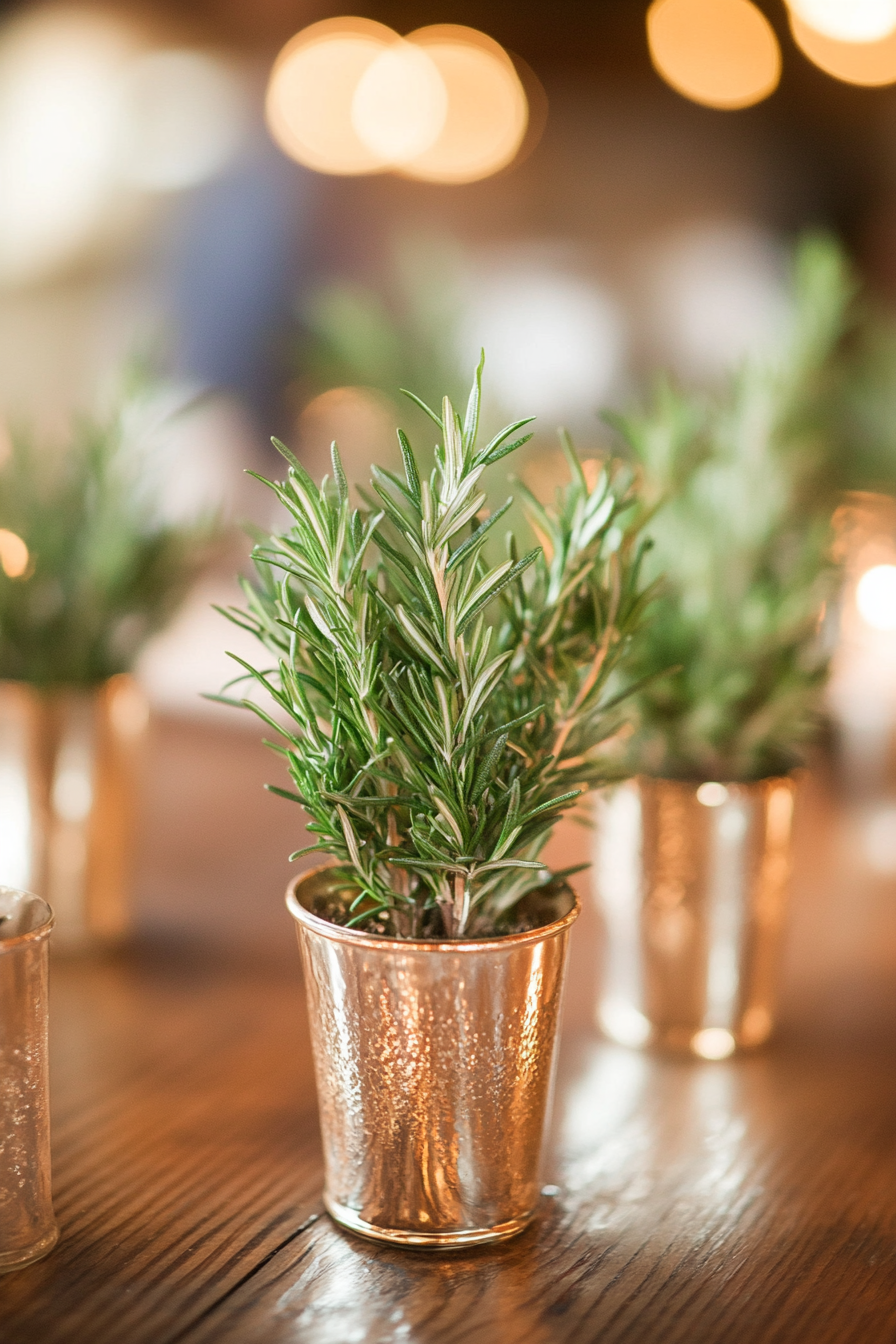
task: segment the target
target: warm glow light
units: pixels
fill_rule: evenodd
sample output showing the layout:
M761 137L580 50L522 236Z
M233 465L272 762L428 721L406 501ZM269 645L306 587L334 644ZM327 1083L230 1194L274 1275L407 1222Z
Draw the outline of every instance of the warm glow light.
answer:
M724 1028L710 1027L698 1031L691 1040L691 1046L694 1052L702 1058L709 1060L720 1060L726 1058L732 1054L736 1047L736 1041L731 1032Z
M437 25L417 30L404 40L380 23L346 17L312 24L289 42L276 61L268 87L267 116L272 135L285 152L307 166L327 173L358 174L392 169L422 180L450 183L472 182L501 170L515 158L529 125L526 95L514 65L499 44L478 31L458 25Z
M76 261L137 217L132 207L138 192L179 190L218 172L232 154L248 123L248 104L241 77L222 60L193 50L145 51L146 37L124 20L99 11L55 6L26 11L0 29L0 284L24 285L42 281Z
M859 580L856 591L856 601L859 612L866 623L874 629L885 631L896 630L896 565L888 564L880 564L866 571Z
M17 534L5 529L0 529L0 566L8 578L20 578L27 569L29 561L29 552L26 544Z
M324 20L303 30L286 45L276 60L269 82L266 103L267 122L275 140L288 155L308 167L332 174L362 174L379 171L389 166L387 159L362 139L356 127L353 104L360 81L374 61L397 42L396 34L384 25L365 19L348 18Z
M879 41L863 43L840 41L824 36L799 18L795 12L791 12L790 19L791 29L796 43L807 57L827 74L845 82L866 86L882 86L896 82L896 31Z
M697 801L704 806L713 808L723 805L728 799L728 790L725 785L717 782L707 782L699 786L696 792Z
M433 25L411 33L407 40L424 50L437 67L447 91L448 103L443 129L432 145L405 167L406 174L425 180L449 183L471 182L493 174L508 165L517 154L528 126L528 108L525 92L511 60L497 42L476 30L458 25Z
M395 409L385 396L369 388L347 386L332 388L314 398L302 411L297 426L302 461L316 480L331 471L331 443L337 441L347 476L351 480L364 479L369 475L370 461L375 460L394 466L396 447L394 425Z
M133 49L133 38L127 27L103 16L62 9L26 13L4 30L0 50L0 279L21 284L41 277L63 263L96 233L112 201L119 150L119 73Z
M751 106L773 93L780 79L781 54L774 32L764 15L748 0L654 0L647 14L648 41L653 64L662 77L680 93L694 101L715 108L731 110Z
M823 36L842 42L859 43L876 42L888 36L896 30L896 0L787 0L792 14Z
M653 1031L648 1018L633 1005L621 999L609 998L600 1005L598 1018L599 1024L607 1036L618 1043L637 1049L647 1044Z
M393 166L408 163L433 145L445 125L448 103L446 86L437 67L424 50L399 39L370 63L359 80L352 100L351 115L354 128L362 142L383 161Z

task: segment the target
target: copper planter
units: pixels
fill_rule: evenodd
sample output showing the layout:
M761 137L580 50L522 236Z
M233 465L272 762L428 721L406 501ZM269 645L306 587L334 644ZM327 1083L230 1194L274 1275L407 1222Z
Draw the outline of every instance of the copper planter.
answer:
M0 882L36 891L50 902L57 917L53 946L70 949L118 941L127 931L129 921L129 892L137 767L137 749L148 714L142 693L131 678L123 674L90 689L67 687L40 689L21 682L0 682Z
M539 1197L542 1138L552 1090L556 1036L570 927L579 910L572 892L562 889L553 922L535 930L482 941L404 942L345 929L311 913L332 879L328 869L318 869L292 883L287 897L303 956L325 1158L325 1206L336 1221L355 1233L392 1243L441 1248L501 1240L521 1231L533 1217Z
M790 842L795 784L788 776L748 784L692 783L641 776L598 796L594 884L605 927L605 959L598 1011L599 1025L610 1038L630 1046L654 1045L720 1059L740 1048L759 1045L773 1028L776 965L790 870Z

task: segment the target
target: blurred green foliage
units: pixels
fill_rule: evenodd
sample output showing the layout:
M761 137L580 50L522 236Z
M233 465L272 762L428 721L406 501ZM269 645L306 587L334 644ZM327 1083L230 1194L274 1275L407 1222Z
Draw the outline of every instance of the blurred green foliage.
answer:
M863 301L857 320L833 367L827 393L831 429L835 442L835 467L838 485L845 490L860 490L896 494L896 317L880 304Z
M300 313L301 331L295 352L306 396L338 386L353 385L374 388L394 400L399 387L414 387L423 399L437 404L446 390L459 402L467 380L457 349L461 259L458 248L448 239L423 233L400 236L395 242L386 281L382 288L341 280L321 285L310 296Z
M150 483L147 452L129 422L130 403L126 399L105 419L78 418L72 423L67 443L52 449L28 429L13 429L6 456L0 465L0 527L20 538L28 548L28 565L16 578L0 568L0 677L46 686L57 684L91 685L130 668L147 638L167 623L208 554L217 525L210 517L188 524L166 522L160 513L160 491Z
M819 621L835 583L830 525L840 473L829 400L831 363L849 315L854 285L841 250L830 240L811 236L799 244L794 263L792 316L787 341L776 357L748 360L719 394L700 396L661 383L645 411L613 420L640 465L654 548L646 561L648 576L664 576L662 594L636 644L631 669L634 676L654 676L639 696L640 728L630 743L632 767L652 774L693 779L747 780L786 771L797 762L799 746L814 733L829 660Z

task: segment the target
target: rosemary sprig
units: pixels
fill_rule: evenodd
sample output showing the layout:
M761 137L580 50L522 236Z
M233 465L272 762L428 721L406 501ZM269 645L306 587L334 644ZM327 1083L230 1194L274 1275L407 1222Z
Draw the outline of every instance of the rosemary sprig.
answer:
M147 639L169 620L212 551L221 528L210 515L190 522L169 522L160 517L159 491L153 488L145 396L151 389L140 382L105 416L76 418L64 445L52 448L26 427L12 425L9 451L0 464L0 528L25 543L27 563L23 570L0 570L0 676L39 685L92 685L130 668Z
M706 397L662 385L644 412L615 420L640 468L645 505L654 512L646 527L654 542L647 568L663 578L662 592L636 651L632 672L652 679L639 697L639 730L630 740L630 768L683 778L748 780L789 770L797 762L799 747L816 733L831 651L820 625L827 601L835 594L837 577L832 555L831 517L836 504L831 424L826 394L837 344L850 319L854 283L839 248L824 238L807 237L796 252L789 337L774 357L746 361L727 386Z
M540 545L522 548L509 536L502 559L491 559L489 545L506 504L488 514L482 480L486 467L520 446L523 420L477 447L482 365L480 361L463 421L446 398L440 413L424 408L441 432L429 472L399 430L404 477L375 468L363 509L352 508L337 446L332 449L333 474L318 487L283 444L288 469L284 482L267 482L292 516L292 527L254 548L257 581L245 584L247 610L226 613L253 631L277 660L274 673L243 665L245 676L262 685L290 722L279 730L296 797L308 812L316 849L339 860L357 891L349 922L402 937L462 937L496 931L501 916L530 888L548 876L538 856L558 816L606 773L598 758L599 746L616 727L623 659L648 597L640 588L632 475L621 465L601 465L589 480L569 443L564 444L572 478L547 509L526 494ZM242 701L276 727L263 708Z

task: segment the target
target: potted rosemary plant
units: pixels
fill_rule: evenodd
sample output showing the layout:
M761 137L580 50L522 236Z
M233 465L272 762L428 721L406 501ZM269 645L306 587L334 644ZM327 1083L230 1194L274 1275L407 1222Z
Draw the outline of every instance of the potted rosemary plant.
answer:
M0 880L12 886L36 889L52 904L56 917L56 941L61 946L117 940L127 929L131 836L134 808L134 751L147 715L142 693L128 673L146 639L168 621L207 552L212 530L207 521L188 525L161 522L148 476L147 449L133 430L138 400L130 395L107 419L82 419L73 423L67 443L52 448L27 432L13 430L0 471L0 765L8 782L0 812Z
M653 1043L718 1058L766 1039L772 1027L775 959L788 879L790 829L798 749L816 733L829 656L822 624L826 601L835 593L830 524L835 502L830 444L818 409L830 358L843 327L851 289L841 253L826 240L809 239L797 250L791 327L787 344L774 360L748 362L716 398L702 398L662 386L646 412L616 421L641 469L652 542L647 568L666 577L633 657L634 675L648 679L638 694L639 725L630 745L630 766L639 776L604 795L599 805L596 881L606 925L606 967L598 1016L606 1033L629 1045Z
M293 524L254 549L258 581L246 584L248 610L227 613L256 634L273 659L274 670L243 668L272 697L280 718L245 700L279 735L294 789L275 789L303 805L327 864L295 880L288 896L304 958L326 1159L326 1204L334 1219L357 1233L405 1244L447 1246L513 1236L533 1217L569 926L578 909L562 873L547 873L538 856L558 816L602 776L598 745L619 727L609 681L619 673L643 607L630 470L608 463L590 484L570 448L571 480L541 517L542 544L522 552L510 536L502 558L489 558L496 527L511 501L487 514L483 472L528 439L522 420L478 446L481 363L463 422L446 398L440 415L424 407L440 431L433 466L427 471L400 430L403 477L375 468L363 508L354 509L335 444L332 477L318 487L283 446L289 469L283 483L270 483Z

